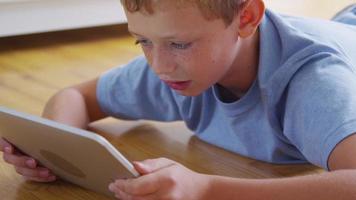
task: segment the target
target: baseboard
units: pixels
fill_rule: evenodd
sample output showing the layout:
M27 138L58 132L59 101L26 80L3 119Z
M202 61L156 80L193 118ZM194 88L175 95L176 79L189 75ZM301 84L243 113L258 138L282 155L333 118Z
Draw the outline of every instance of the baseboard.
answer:
M119 0L0 0L0 37L28 34L52 31L64 30L115 24L126 23L126 18Z

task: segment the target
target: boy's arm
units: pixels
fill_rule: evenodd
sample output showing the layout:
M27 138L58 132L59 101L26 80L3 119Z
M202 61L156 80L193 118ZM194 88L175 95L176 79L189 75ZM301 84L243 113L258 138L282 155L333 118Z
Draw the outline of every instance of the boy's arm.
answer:
M320 174L288 178L272 179L244 179L205 175L196 173L173 161L162 159L149 160L139 163L135 163L135 167L143 176L137 179L119 180L110 185L110 190L123 200L133 199L144 200L162 199L209 200L230 200L234 199L245 200L309 200L321 199L325 200L346 199L356 199L356 156L353 156L356 151L356 135L352 135L336 146L329 159L329 165L333 172L325 172Z
M55 94L48 102L45 107L42 116L49 119L69 125L80 128L86 129L89 123L103 118L107 117L101 110L98 103L96 96L96 89L98 78L90 81L82 83L78 85L64 89Z
M254 200L252 199L277 200L281 199L286 200L302 200L321 199L325 200L344 199L356 199L356 158L355 154L356 150L356 135L354 134L339 143L331 154L328 162L331 172L326 172L316 175L302 176L298 177L277 179L257 180L236 179L219 177L211 177L212 186L208 196L217 199L237 199L241 200L245 199Z

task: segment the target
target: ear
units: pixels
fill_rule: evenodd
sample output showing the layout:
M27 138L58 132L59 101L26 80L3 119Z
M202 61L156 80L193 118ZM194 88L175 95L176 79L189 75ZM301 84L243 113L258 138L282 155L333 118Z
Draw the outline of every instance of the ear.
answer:
M245 38L253 35L256 31L261 22L265 12L265 5L263 1L264 0L247 0L243 3L239 16L239 36L243 38Z

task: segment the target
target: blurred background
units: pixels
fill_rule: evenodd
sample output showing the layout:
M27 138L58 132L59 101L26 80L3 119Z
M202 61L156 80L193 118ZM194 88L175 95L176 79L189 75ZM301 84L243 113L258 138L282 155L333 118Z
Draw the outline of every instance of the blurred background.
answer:
M0 106L5 106L33 114L40 115L43 107L48 98L60 89L96 77L108 69L125 63L135 56L139 55L141 52L127 32L123 10L118 0L4 0L0 0ZM339 10L351 3L356 3L356 0L264 0L268 8L286 14L329 19Z

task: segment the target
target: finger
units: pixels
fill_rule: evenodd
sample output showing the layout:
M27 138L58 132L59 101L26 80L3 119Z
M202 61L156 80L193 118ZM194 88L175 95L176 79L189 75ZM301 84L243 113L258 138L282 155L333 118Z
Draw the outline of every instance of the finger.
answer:
M140 196L126 196L124 195L126 194L122 194L120 195L125 197L124 198L123 199L122 197L118 199L127 200L155 200L159 199L156 195L152 195ZM126 197L128 198L125 199L125 198Z
M145 160L141 162L134 162L134 167L135 165L136 170L141 171L146 173L143 174L146 174L151 173L170 166L176 164L176 162L172 160L170 160L166 158L159 158L157 159L151 159Z
M133 165L137 172L141 175L145 175L150 173L151 172L149 168L150 167L148 167L144 164L140 162L135 161L134 163L133 161Z
M115 191L121 191L128 194L133 195L141 195L139 196L151 194L159 190L160 187L159 182L159 178L156 174L152 173L154 174L150 174L142 176L138 178L132 179L122 180L118 180L113 183L112 187L114 187Z
M0 151L4 151L2 152L6 153L20 155L25 155L22 151L18 149L13 145L9 142L3 138L1 138L0 141L1 145L0 143Z
M7 152L12 153L13 148L12 145L3 138L0 138L0 150L3 152Z
M146 160L142 162L134 162L135 167L141 172L147 172L146 175L133 179L121 180L117 180L114 185L120 190L126 193L133 195L147 195L158 191L160 186L159 181L159 177L160 177L159 173L153 173L155 172L171 166L177 164L176 162L165 158L161 158L155 159Z
M3 156L3 158L6 162L15 166L21 167L25 167L32 168L32 169L36 168L38 164L37 161L30 157L26 156L17 155L6 153L4 153Z
M115 195L118 199L123 200L132 200L132 196L119 190L118 190Z
M160 198L157 198L157 196L153 194L149 195L143 196L132 196L131 199L134 200L156 200Z
M124 200L155 200L159 198L155 197L157 196L153 194L141 196L137 195L131 195L124 192L120 190L115 190L115 196L117 199Z
M109 188L109 191L113 192L116 198L121 200L125 199L122 197L128 198L128 194L124 193L113 183L111 183L108 188Z
M47 178L31 177L25 177L24 176L25 180L30 181L40 182L45 183L52 182L57 180L57 177L55 176L51 176Z
M54 176L49 169L41 167L35 168L37 169L32 169L21 167L15 167L16 172L26 177L32 177L43 178L47 178L51 176Z

